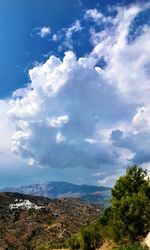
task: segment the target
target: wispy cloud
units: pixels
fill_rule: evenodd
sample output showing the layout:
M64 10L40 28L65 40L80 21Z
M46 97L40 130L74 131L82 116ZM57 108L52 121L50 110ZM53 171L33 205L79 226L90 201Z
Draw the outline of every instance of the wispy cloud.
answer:
M114 175L110 175L112 176L108 176L103 179L97 181L98 185L103 186L113 186L118 178L120 176Z
M37 32L38 35L42 38L47 37L51 32L51 28L47 26L42 26L44 27L36 28Z
M76 20L66 31L66 37L67 39L71 39L73 34L76 32L78 32L82 30L82 28L79 20Z
M57 34L53 34L52 39L53 41L57 42L59 38Z
M102 13L95 8L94 9L90 9L86 10L85 14L84 15L85 20L86 19L90 19L97 23L100 22L104 22L106 19Z

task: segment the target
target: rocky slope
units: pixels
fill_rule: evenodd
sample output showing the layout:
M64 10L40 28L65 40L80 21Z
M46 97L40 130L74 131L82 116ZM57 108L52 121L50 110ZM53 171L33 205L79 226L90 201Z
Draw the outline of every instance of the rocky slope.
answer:
M63 243L72 233L77 233L82 226L90 224L94 220L98 218L102 210L99 205L92 205L82 202L77 199L65 198L52 200L46 197L26 195L21 194L17 193L0 193L0 247L4 247L2 249L16 249L20 250L31 249L48 249L57 247ZM39 210L30 209L30 210L21 209L9 210L9 203L14 203L16 199L23 199L21 200L27 199L36 204L45 207Z

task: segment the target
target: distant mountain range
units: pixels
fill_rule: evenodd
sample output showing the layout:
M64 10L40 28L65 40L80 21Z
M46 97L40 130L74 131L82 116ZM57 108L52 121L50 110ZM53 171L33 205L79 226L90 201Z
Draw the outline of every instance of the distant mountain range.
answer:
M54 199L55 198L78 198L83 201L86 201L92 203L98 203L102 204L107 205L111 197L111 188L107 187L103 187L88 185L78 185L66 182L55 182L51 181L53 182L46 182L38 184L29 185L16 187L8 187L0 190L2 192L17 192L25 194L29 194L33 195L44 196Z

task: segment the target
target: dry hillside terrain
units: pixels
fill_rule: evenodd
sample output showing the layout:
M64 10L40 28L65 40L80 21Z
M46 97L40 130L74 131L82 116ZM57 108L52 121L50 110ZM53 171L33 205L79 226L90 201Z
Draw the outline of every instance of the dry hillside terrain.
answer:
M90 224L94 220L98 218L100 213L102 209L97 205L93 205L81 202L77 199L69 199L65 198L52 200L48 198L36 196L17 194L19 193L0 193L0 246L6 249L17 249L21 250L30 249L48 249L57 247L66 239L73 233L78 232L81 226ZM9 210L9 204L15 202L16 199L27 199L36 204L40 206L44 206L43 208L38 210L32 209L27 210L23 209L19 209Z

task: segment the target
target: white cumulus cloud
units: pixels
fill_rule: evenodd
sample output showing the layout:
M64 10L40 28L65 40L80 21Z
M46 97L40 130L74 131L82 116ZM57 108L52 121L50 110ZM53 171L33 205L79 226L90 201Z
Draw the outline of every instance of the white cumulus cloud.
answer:
M31 162L31 159L35 159L37 164L55 167L80 166L87 167L98 166L102 163L106 165L116 161L116 154L115 150L109 143L105 145L98 134L99 130L109 118L109 114L113 115L109 104L105 104L106 98L109 98L112 102L117 101L117 94L103 79L97 70L93 66L93 61L89 61L86 58L77 60L73 52L67 52L63 60L52 56L43 64L35 67L29 71L31 82L30 87L26 93L22 98L15 99L10 102L11 108L8 114L16 125L16 131L13 135L13 152L20 154ZM120 109L114 109L113 114L116 115L120 113ZM122 105L119 100L117 104Z

